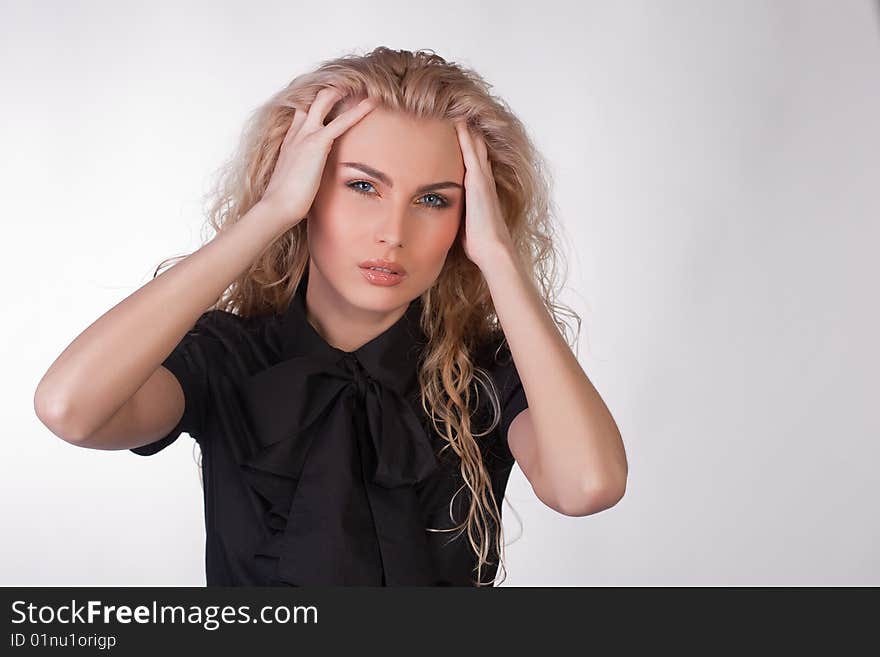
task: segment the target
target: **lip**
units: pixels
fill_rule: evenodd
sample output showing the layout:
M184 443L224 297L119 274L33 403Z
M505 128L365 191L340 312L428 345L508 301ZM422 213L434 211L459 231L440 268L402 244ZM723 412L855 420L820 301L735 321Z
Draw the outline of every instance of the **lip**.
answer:
M398 263L382 259L371 259L360 262L359 265L361 268L382 267L389 269L396 274L402 277L406 275L406 271L404 267Z
M387 287L398 285L405 277L404 275L374 270L364 267L360 267L360 270L367 282L373 285Z

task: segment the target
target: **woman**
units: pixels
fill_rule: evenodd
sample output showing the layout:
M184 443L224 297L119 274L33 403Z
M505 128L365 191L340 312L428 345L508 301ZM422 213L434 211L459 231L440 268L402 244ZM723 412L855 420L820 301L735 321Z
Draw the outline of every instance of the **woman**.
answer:
M503 549L500 504L514 459L546 505L568 515L586 515L614 505L624 493L627 463L618 428L563 337L551 278L555 257L548 187L525 129L478 75L426 51L396 51L381 47L366 55L341 57L295 79L255 113L209 213L216 237L114 307L83 332L50 367L37 389L34 405L41 420L57 435L80 446L155 454L187 431L201 447L206 513L207 585L492 585Z

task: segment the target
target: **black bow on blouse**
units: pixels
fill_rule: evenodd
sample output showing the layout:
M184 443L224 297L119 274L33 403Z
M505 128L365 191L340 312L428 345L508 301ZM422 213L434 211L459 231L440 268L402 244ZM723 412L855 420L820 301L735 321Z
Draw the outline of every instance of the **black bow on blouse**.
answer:
M307 321L304 300L307 279L305 275L283 319L282 361L248 378L240 390L253 427L249 448L239 463L248 484L266 501L267 537L254 556L277 560L278 583L300 585L425 585L433 583L424 519L415 487L439 467L432 443L418 411L417 365L424 337L419 325L422 303L416 298L401 318L385 332L351 353L330 346Z

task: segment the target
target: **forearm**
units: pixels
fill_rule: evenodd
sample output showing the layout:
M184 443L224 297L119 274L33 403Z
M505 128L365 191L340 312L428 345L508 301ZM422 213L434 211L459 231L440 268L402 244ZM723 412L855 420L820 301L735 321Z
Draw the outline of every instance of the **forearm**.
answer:
M35 411L44 423L64 428L64 432L73 435L86 435L104 424L145 382L210 305L214 303L231 282L241 275L267 246L284 232L284 228L266 208L258 204L237 222L196 251L137 290L105 313L83 331L55 360L41 379L34 396Z
M590 381L544 305L541 294L522 265L509 249L498 247L482 268L527 397L535 434L533 438L542 481L551 482L556 491L555 498L578 499L588 494L620 490L625 485L627 465L624 447L614 419L600 396Z

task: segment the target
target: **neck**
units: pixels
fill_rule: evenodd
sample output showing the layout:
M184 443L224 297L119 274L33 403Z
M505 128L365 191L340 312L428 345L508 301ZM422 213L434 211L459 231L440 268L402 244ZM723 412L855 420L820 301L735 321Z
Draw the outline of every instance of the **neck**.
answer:
M354 306L338 293L321 274L310 260L305 300L306 318L309 323L328 344L343 351L353 352L391 327L406 313L409 303L389 311L378 312Z

